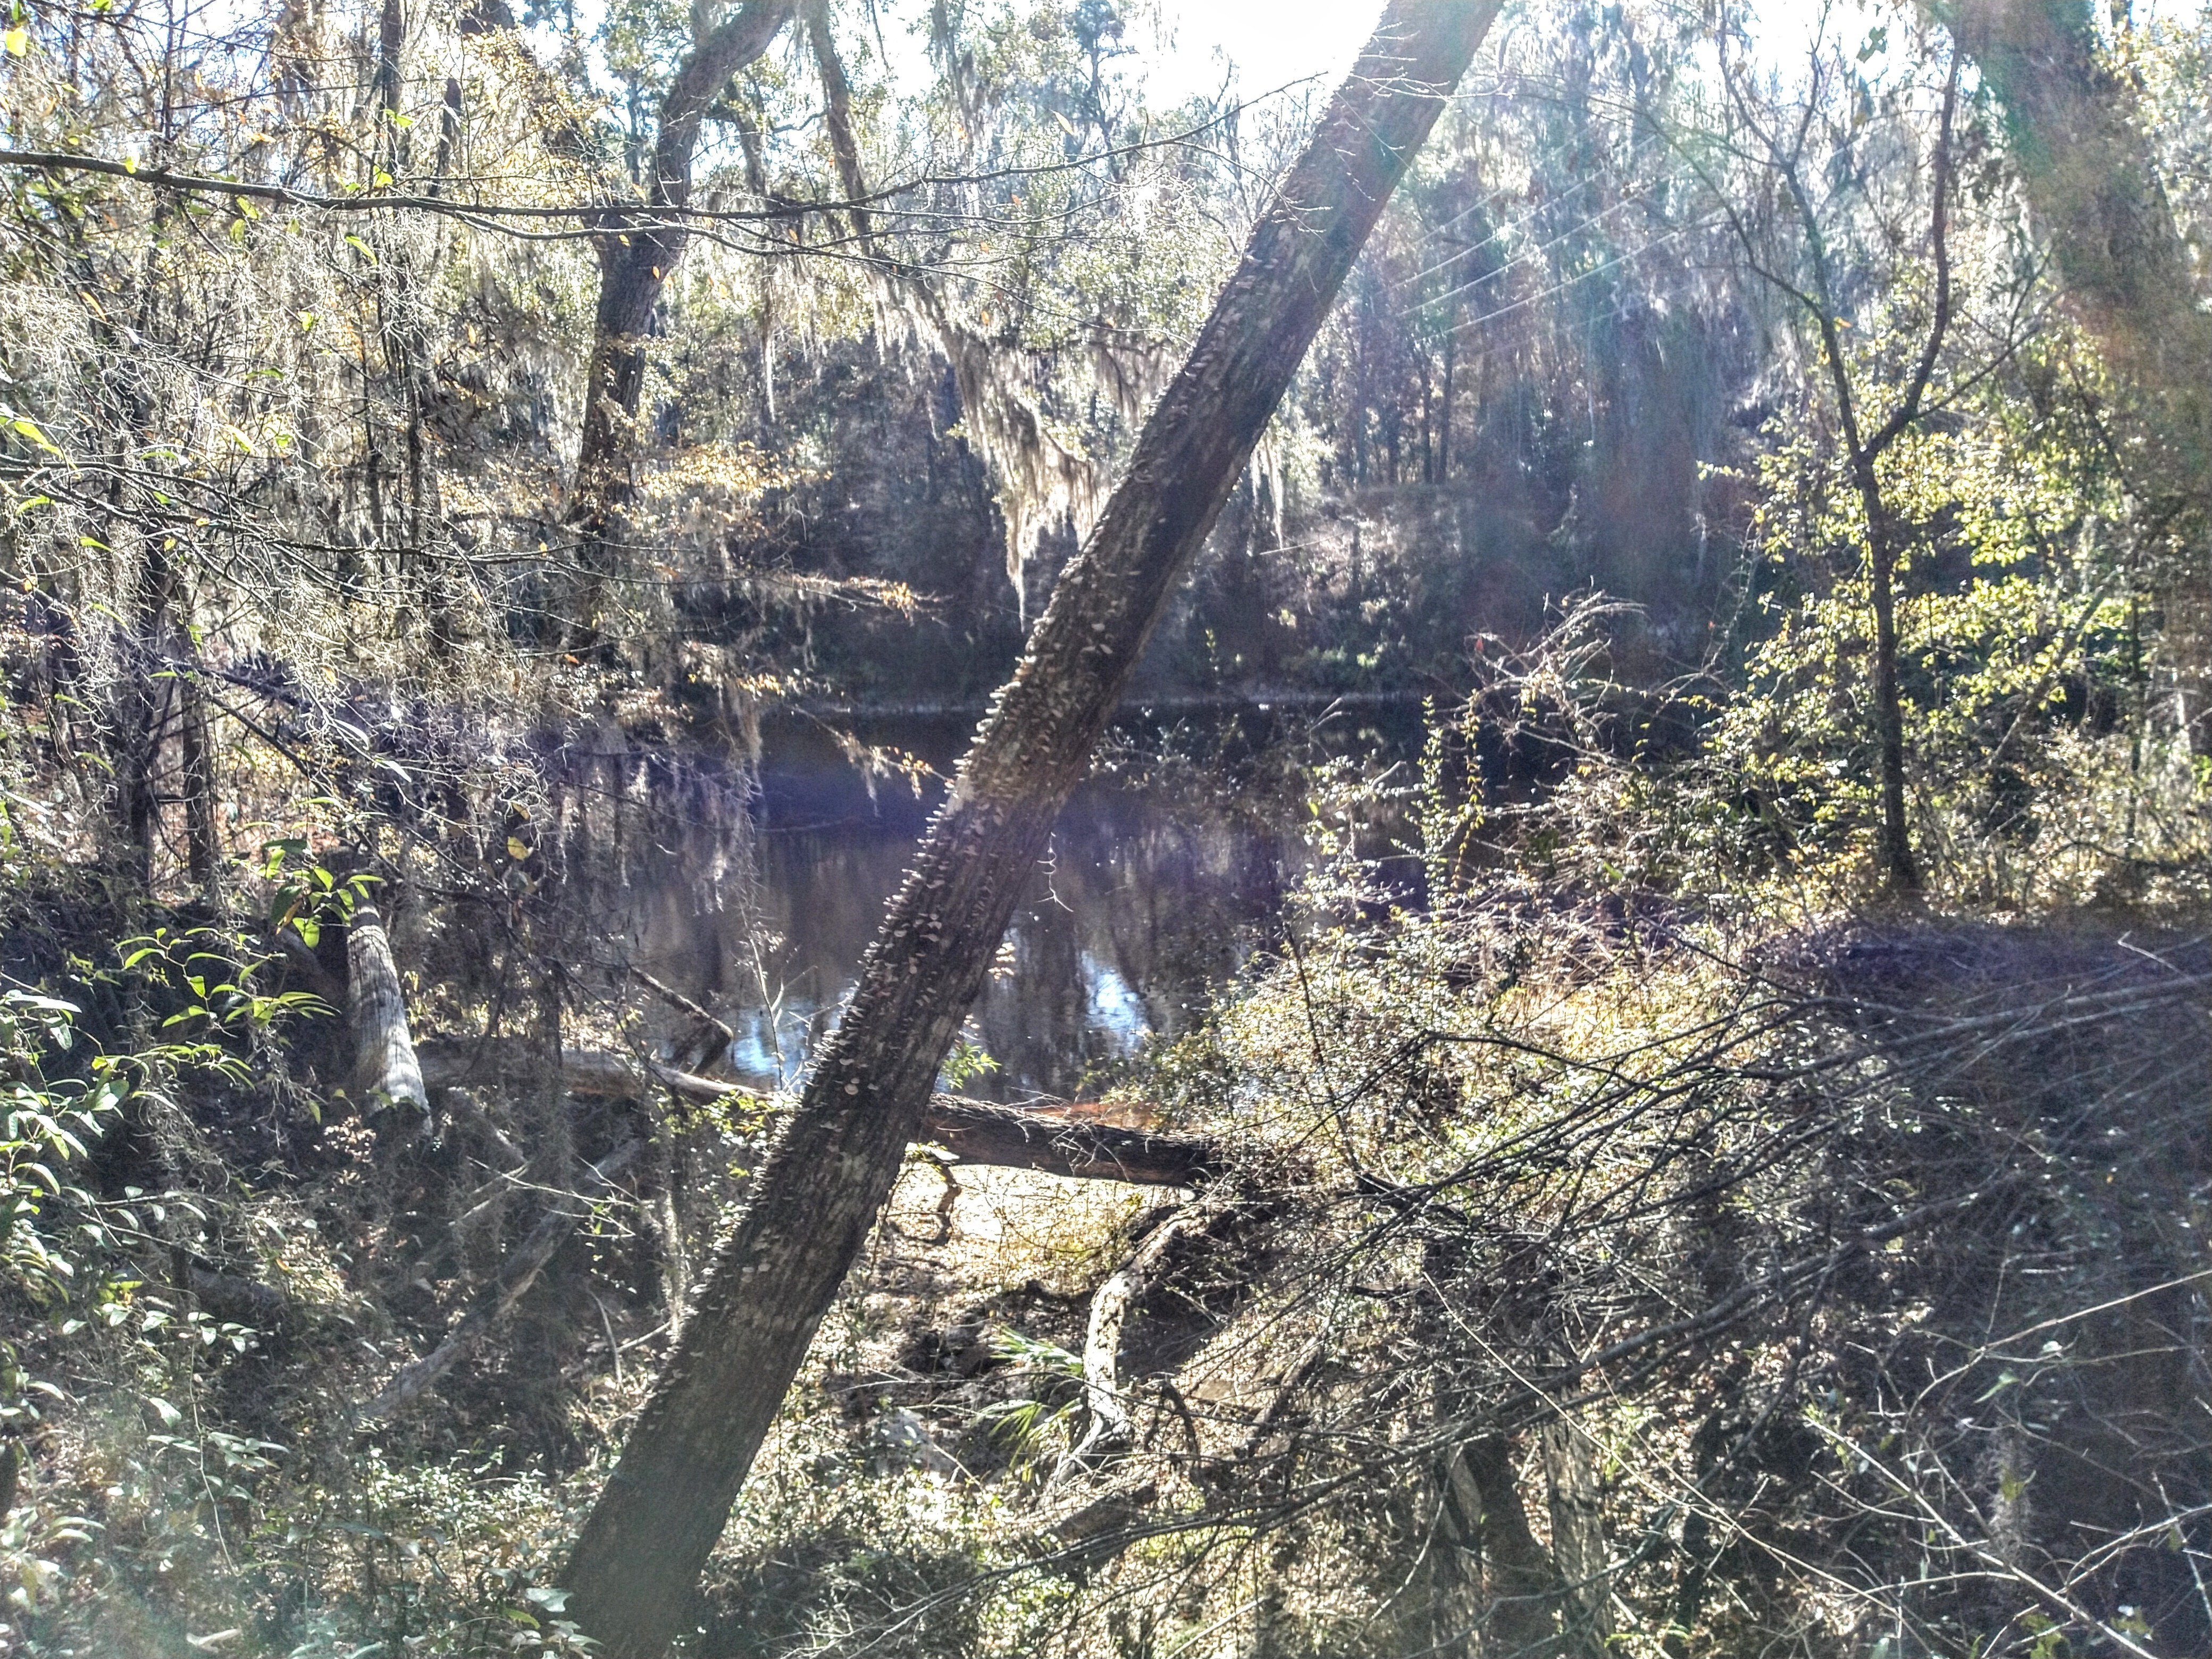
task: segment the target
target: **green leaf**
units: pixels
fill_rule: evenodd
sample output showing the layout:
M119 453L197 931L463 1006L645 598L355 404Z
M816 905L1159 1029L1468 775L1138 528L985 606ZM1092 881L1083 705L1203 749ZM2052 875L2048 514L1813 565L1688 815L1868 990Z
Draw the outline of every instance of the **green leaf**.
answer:
M58 455L62 453L35 422L25 417L18 416L10 420L9 424L15 432L31 441L36 447L51 454Z

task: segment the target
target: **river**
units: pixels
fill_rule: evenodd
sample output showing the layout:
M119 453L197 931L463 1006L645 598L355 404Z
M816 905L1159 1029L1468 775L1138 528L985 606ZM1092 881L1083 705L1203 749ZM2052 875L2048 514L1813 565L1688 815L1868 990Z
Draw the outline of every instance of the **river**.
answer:
M1033 878L965 1035L993 1066L951 1079L967 1093L1007 1100L1083 1097L1096 1093L1150 1042L1189 1031L1223 985L1274 934L1287 893L1309 866L1302 767L1328 755L1383 765L1419 743L1417 703L1251 702L1223 706L1134 708L1115 726L1096 773L1071 801ZM726 1058L734 1075L763 1087L792 1082L833 1021L977 716L960 711L886 716L782 714L765 723L745 890L726 881L705 903L677 883L644 914L633 946L639 965L713 1007L738 1034Z

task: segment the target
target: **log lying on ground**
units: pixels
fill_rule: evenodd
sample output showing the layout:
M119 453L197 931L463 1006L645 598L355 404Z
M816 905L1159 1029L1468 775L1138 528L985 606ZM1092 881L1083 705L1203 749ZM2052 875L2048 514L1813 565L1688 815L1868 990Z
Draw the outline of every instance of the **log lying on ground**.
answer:
M187 1264L183 1285L207 1313L265 1330L286 1322L293 1313L292 1303L283 1291L275 1287L191 1261Z
M1097 1291L1091 1302L1083 1357L1087 1428L1080 1442L1066 1455L1055 1471L1050 1485L1057 1490L1106 1460L1128 1449L1134 1441L1134 1425L1120 1374L1120 1354L1127 1316L1151 1286L1164 1262L1184 1238L1203 1231L1207 1218L1194 1206L1166 1218L1146 1235L1130 1257Z
M942 1146L963 1163L1035 1170L1061 1176L1170 1186L1200 1187L1227 1166L1222 1147L1205 1139L1160 1134L1089 1120L1072 1108L1008 1106L940 1093L931 1100L923 1124L927 1139ZM744 1087L605 1050L566 1049L562 1057L564 1084L575 1094L633 1099L655 1084L679 1098L703 1105L736 1098L768 1103L771 1097ZM432 1042L418 1050L425 1080L431 1088L447 1088L506 1073L513 1063L509 1045Z
M1227 1167L1222 1147L1200 1138L1162 1135L1084 1119L1065 1109L1012 1107L940 1094L933 1097L923 1120L929 1139L944 1146L963 1162L1036 1170L1066 1176L1111 1179L1141 1184L1188 1187L1202 1186Z

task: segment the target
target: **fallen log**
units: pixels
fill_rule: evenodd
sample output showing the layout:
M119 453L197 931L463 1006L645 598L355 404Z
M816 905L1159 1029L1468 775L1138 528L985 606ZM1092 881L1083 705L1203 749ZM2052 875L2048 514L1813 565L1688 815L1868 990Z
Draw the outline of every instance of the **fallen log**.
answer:
M1061 1460L1049 1483L1055 1490L1130 1449L1135 1440L1134 1424L1120 1373L1120 1354L1125 1325L1132 1308L1141 1299L1181 1240L1203 1230L1206 1218L1194 1206L1170 1216L1152 1228L1125 1263L1103 1284L1092 1298L1082 1358L1087 1427L1081 1439Z
M1158 1134L1086 1120L1059 1107L1017 1108L939 1093L932 1098L924 1119L929 1140L943 1146L962 1162L1036 1170L1065 1176L1118 1180L1139 1184L1202 1187L1226 1167L1221 1147L1204 1139Z
M265 1330L287 1322L293 1313L292 1304L282 1290L193 1261L188 1261L183 1284L203 1309L216 1316Z
M1202 1186L1227 1166L1222 1147L1206 1139L1163 1134L1093 1121L1073 1107L1015 1107L939 1093L931 1102L923 1123L927 1139L964 1163L1034 1170L1074 1178L1114 1179L1143 1185ZM612 1051L565 1048L561 1058L563 1082L574 1093L615 1098L635 1098L655 1085L681 1099L705 1105L737 1098L769 1106L773 1095ZM511 1045L425 1040L417 1051L426 1084L434 1090L489 1079L512 1071Z

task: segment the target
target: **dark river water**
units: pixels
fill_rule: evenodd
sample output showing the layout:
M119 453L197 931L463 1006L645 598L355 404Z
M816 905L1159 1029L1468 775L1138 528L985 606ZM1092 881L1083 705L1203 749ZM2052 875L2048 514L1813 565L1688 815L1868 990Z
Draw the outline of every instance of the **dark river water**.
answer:
M999 965L970 1020L968 1036L997 1068L957 1080L965 1092L1004 1099L1093 1094L1149 1042L1188 1031L1218 988L1266 942L1307 862L1301 765L1331 753L1380 766L1419 743L1418 705L1249 704L1200 710L1133 710L1108 742L1105 763L1071 802L1012 921ZM648 907L636 938L639 965L708 1003L738 1032L728 1059L736 1074L762 1085L792 1080L830 1025L977 716L957 714L894 718L780 716L765 728L748 881L723 881L702 903L697 888L677 883ZM896 769L903 757L929 767L918 788ZM854 756L873 749L890 765L871 772Z

